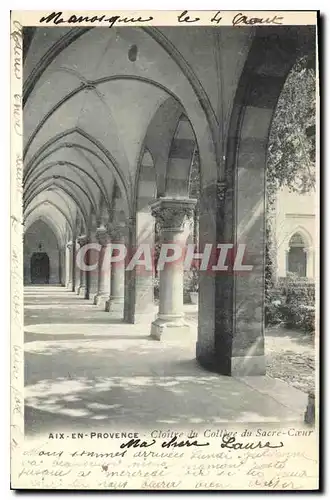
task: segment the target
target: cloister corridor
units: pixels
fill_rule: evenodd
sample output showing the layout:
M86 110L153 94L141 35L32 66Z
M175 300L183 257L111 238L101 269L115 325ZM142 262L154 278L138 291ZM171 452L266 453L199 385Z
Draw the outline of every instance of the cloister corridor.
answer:
M308 26L159 26L145 25L121 27L57 25L51 22L61 14L50 14L40 26L23 28L23 190L17 194L23 222L12 236L23 251L17 258L24 271L25 431L27 435L68 430L166 428L213 426L226 422L291 422L303 423L308 395L267 372L267 339L265 334L266 182L269 135L282 90L293 67L303 58L310 67L315 67L315 26ZM184 304L194 293L199 307ZM290 371L290 361L281 362L282 371Z
M190 323L190 336L173 341L158 342L150 338L150 322L143 324L126 324L113 314L106 312L64 287L48 285L40 286L25 286L24 302L25 312L25 429L26 435L69 430L81 431L85 429L138 429L144 426L161 429L212 424L213 428L226 422L264 422L291 421L302 422L306 404L306 394L279 380L268 377L234 377L222 376L205 370L198 364L195 354L195 346L197 335L197 324L196 305L185 305L186 320Z

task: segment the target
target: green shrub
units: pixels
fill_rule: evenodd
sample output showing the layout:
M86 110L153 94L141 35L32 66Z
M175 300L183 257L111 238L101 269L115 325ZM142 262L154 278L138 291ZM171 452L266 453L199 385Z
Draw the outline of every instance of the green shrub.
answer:
M311 306L301 306L300 309L300 323L303 330L307 332L314 332L315 330L315 307Z
M190 303L190 292L198 292L199 286L199 271L197 268L193 268L188 271L184 271L183 284L183 295L184 303Z
M282 289L285 296L285 303L282 309L282 314L285 324L290 328L296 328L310 332L314 331L315 327L315 284L306 278L301 278L295 275L291 274L284 280L282 280Z
M315 284L310 279L300 277L290 272L287 277L279 279L276 285L266 287L265 300L265 321L266 325L273 325L283 323L289 328L297 329L308 332L314 332L315 328Z
M277 285L272 288L267 288L265 296L265 321L266 325L275 325L281 323L283 320L282 313L282 309L284 302L284 297L281 290Z

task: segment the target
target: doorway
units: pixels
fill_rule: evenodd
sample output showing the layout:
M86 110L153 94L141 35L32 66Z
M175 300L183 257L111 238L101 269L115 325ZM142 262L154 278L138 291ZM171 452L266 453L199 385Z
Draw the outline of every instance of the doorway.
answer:
M288 263L288 272L297 274L300 277L306 277L307 265L306 256L305 243L302 237L299 233L295 233L291 238L289 242Z
M49 258L46 252L39 252L37 253L33 253L31 257L31 284L49 284L49 277L50 271Z

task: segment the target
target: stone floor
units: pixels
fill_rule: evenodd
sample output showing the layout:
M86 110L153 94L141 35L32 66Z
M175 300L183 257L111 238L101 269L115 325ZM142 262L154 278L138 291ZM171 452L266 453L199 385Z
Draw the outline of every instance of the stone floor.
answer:
M239 379L216 375L201 368L195 359L195 345L197 333L195 306L185 306L191 326L191 335L189 339L164 343L149 339L150 322L143 325L130 325L122 323L119 317L114 317L62 287L46 286L31 286L25 288L25 418L27 434L72 430L97 429L108 430L116 428L124 429L149 427L158 428L216 425L226 422L268 422L291 421L302 422L307 399L304 393L275 378L265 377L247 377Z

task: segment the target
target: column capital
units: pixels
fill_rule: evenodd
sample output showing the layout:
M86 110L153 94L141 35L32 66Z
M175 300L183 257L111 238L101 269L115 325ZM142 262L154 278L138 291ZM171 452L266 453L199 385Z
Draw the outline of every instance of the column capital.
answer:
M107 227L108 234L110 235L111 240L115 242L122 241L125 236L127 235L128 229L128 225L124 223L118 223L112 222L114 223L109 223Z
M87 245L88 240L88 236L84 234L85 235L81 235L77 237L77 241L78 243L81 247L85 245L86 243Z
M105 226L101 226L96 229L96 238L99 244L100 244L103 246L105 246L110 243L110 238L108 230Z
M150 204L151 212L161 226L162 230L179 232L183 231L185 221L193 215L193 211L197 202L197 199L187 198L176 198L162 197Z
M71 250L73 246L73 241L69 241L66 246L69 250Z

